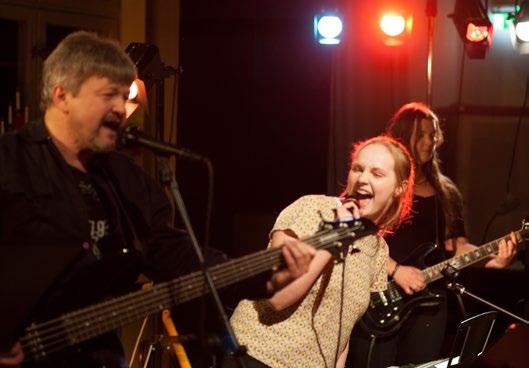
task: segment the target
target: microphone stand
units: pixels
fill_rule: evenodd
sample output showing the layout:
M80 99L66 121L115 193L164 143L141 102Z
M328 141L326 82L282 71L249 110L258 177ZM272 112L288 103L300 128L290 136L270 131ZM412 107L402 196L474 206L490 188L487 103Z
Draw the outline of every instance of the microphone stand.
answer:
M459 271L453 266L448 264L443 268L442 273L445 278L446 282L447 289L453 291L457 296L462 295L468 296L471 299L488 306L497 311L501 312L522 323L529 326L529 320L527 320L514 314L511 312L476 295L470 292L462 285L454 281Z
M229 336L231 343L231 347L240 367L245 368L242 357L246 352L246 348L239 344L228 318L225 312L209 271L202 251L199 245L190 221L183 199L179 190L177 181L170 173L167 157L162 157L160 160L160 172L163 184L169 187L174 198L178 210L187 232L191 240L192 245L198 259L204 278L206 284L212 296L223 324ZM163 144L167 149L166 153L178 153L178 149L167 144Z

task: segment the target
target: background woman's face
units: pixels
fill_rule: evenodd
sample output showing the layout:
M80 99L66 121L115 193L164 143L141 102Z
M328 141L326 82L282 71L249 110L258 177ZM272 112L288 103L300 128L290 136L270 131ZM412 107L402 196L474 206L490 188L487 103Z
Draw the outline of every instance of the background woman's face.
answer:
M410 145L416 157L415 158L417 165L420 166L426 163L432 159L436 147L437 139L436 137L437 133L433 121L429 119L423 119L417 122L416 128L411 137Z

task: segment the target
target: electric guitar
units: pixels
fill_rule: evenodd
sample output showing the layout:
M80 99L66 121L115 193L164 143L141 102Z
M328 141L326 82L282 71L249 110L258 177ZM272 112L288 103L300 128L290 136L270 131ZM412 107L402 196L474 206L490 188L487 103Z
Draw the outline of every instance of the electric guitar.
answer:
M370 303L366 312L359 321L359 325L369 334L376 337L383 337L391 335L397 331L415 308L433 306L437 305L443 300L443 296L433 293L426 289L411 295L406 294L394 281L390 281L385 291L371 293ZM426 285L442 278L444 269L457 271L482 260L498 252L499 242L503 239L509 239L508 235L485 244L471 251L444 261L422 270ZM523 221L521 229L514 233L519 243L529 239L529 223ZM434 243L425 243L420 249L422 259L436 247ZM411 262L402 262L407 265Z
M46 322L34 323L25 329L24 335L19 339L26 359L30 361L42 359L52 353L77 344L143 318L150 314L158 313L166 309L209 293L202 271L198 271L187 275L109 300L62 315ZM224 287L284 264L280 248L274 248L255 253L214 266L209 269L216 288ZM365 218L352 222L324 223L323 229L313 236L302 240L318 249L347 252L353 242L361 237L376 233L377 226Z

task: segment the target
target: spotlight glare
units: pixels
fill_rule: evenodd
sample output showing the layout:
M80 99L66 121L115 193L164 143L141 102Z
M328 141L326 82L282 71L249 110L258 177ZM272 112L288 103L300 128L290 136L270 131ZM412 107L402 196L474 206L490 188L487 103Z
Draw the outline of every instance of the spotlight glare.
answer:
M404 30L406 26L406 22L403 16L399 15L391 14L385 14L382 18L380 22L380 26L382 30L386 35L394 37L400 35Z
M133 81L129 89L129 93L128 100L133 100L137 97L138 93L138 86L136 82L137 81Z
M317 28L320 34L326 39L334 39L340 35L343 29L342 22L339 17L335 16L324 16L319 20Z
M520 41L525 42L529 42L529 21L523 21L525 22L520 22L516 24L515 29L516 35Z

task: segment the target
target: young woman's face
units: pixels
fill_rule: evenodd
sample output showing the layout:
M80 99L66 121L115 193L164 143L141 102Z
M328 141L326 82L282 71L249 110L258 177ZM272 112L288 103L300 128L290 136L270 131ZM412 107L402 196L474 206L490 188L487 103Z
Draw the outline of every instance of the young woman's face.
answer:
M359 209L360 216L368 218L374 222L377 223L391 206L397 195L397 179L395 171L395 161L388 148L381 144L374 143L366 146L360 150L351 166L348 178L349 197Z
M433 155L436 148L437 138L436 129L432 120L428 119L423 119L417 123L415 131L412 135L410 145L415 152L415 156L416 164L419 166L423 165L428 162L433 158Z

